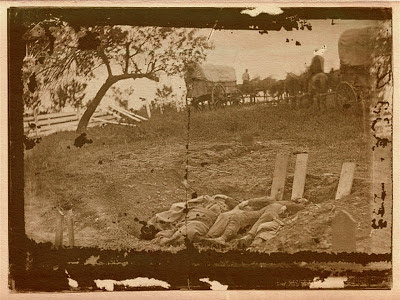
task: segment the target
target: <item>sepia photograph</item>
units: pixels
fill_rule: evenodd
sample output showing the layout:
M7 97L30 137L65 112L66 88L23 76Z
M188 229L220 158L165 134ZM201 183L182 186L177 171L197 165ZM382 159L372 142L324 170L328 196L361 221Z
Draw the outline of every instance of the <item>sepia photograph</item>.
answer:
M196 7L12 6L7 8L9 193L8 204L9 290L14 293L60 292L204 290L376 289L392 289L393 163L392 139L393 93L393 7L388 3L377 6L290 6L286 3L237 7L221 6Z

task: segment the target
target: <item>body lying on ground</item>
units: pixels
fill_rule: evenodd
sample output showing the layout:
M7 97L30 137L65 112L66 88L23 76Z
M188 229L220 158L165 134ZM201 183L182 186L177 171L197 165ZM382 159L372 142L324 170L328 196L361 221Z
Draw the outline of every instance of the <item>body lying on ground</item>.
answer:
M186 236L190 242L204 241L206 243L223 245L228 241L237 237L240 230L245 228L252 227L245 238L240 240L242 246L247 245L258 235L261 239L264 232L276 229L279 224L279 217L285 215L285 212L297 211L303 208L302 204L297 204L292 201L276 201L276 199L267 196L258 198L249 199L240 203L236 200L224 195L220 195L210 196L206 195L188 201L187 215L185 210L186 202L181 202L173 204L169 210L157 214L146 223L159 231L155 236L158 243L165 245L183 242Z
M188 201L187 214L185 209L186 205L185 201L173 204L169 210L157 214L147 222L149 226L154 226L159 231L155 236L158 242L163 245L182 242L186 236L190 241L195 242L200 237L205 235L220 214L229 210L236 206L239 201L224 195L219 195L211 196L205 195Z
M304 209L305 205L301 203L295 203L292 201L278 201L280 202L275 204L282 204L283 206L282 210L277 214L270 210L266 210L254 224L247 234L238 241L238 247L245 247L250 245L255 246L269 240L275 236L280 227L285 225L285 222L282 221L282 218L286 218L294 214L303 209Z
M255 235L256 230L261 224L275 219L285 212L287 205L293 205L293 201L277 201L273 198L269 197L262 197L244 201L237 206L233 210L220 214L220 215L203 240L207 244L218 244L223 245L230 240L237 237L239 231L247 227L252 226L250 232Z

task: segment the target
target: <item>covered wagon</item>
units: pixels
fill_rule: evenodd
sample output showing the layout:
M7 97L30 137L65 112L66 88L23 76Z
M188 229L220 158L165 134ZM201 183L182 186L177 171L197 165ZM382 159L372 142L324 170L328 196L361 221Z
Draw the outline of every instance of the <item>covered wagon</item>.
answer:
M215 108L222 107L229 104L240 104L244 102L243 95L237 87L235 68L223 65L202 64L204 65L196 64L187 67L185 74L185 81L187 89L187 98L191 100L191 104L197 109L202 110L207 103L210 109Z
M340 76L341 80L336 89L335 96L337 105L342 109L354 107L356 108L370 97L370 93L372 88L373 80L371 73L371 69L376 51L380 51L377 48L379 27L364 27L366 28L351 29L344 31L340 37L338 43L338 51L340 62Z

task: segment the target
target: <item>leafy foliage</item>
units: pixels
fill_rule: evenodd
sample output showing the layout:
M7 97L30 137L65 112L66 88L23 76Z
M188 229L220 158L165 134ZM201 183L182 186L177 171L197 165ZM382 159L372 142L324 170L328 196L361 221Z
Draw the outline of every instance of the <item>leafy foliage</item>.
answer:
M166 103L168 103L171 98L175 96L175 94L173 94L173 90L171 86L168 86L164 84L162 87L163 88L157 88L156 93L156 103L160 108L161 112Z
M113 86L112 88L111 86L112 96L119 105L120 106L126 110L128 110L128 98L134 91L135 90L131 87L126 89L121 90L120 88Z
M200 63L205 59L207 50L212 48L205 36L198 35L197 29L154 27L113 26L96 26L85 28L73 28L67 22L54 21L49 25L49 21L43 21L25 34L25 38L29 40L31 45L29 57L26 61L23 68L24 95L25 104L30 107L36 105L40 98L39 93L45 90L55 90L57 86L62 86L76 77L84 78L88 81L94 77L94 71L98 68L105 68L108 75L107 81L88 105L87 113L83 115L88 120L109 87L120 80L144 78L157 81L162 72L168 76L183 73L187 65L193 63ZM35 75L36 88L29 88L29 78ZM41 26L48 29L40 30Z
M43 64L33 70L32 66L26 66L30 71L40 74L43 84L47 86L60 82L72 71L76 71L78 76L93 76L93 70L101 66L106 66L110 75L123 74L140 74L152 79L161 71L170 76L184 71L185 65L192 62L197 62L205 59L206 51L212 47L206 40L205 36L196 35L197 29L150 27L113 26L98 26L86 28L82 28L77 32L65 22L52 27L52 35L55 39L52 56L45 52L46 48L39 38L32 43L37 46L33 49L36 65L39 58L43 60Z
M62 110L67 104L69 104L76 109L82 108L83 104L83 100L85 96L84 91L87 85L86 83L82 83L77 80L73 79L72 81L58 87L55 92L51 92L52 102L52 110L58 112Z

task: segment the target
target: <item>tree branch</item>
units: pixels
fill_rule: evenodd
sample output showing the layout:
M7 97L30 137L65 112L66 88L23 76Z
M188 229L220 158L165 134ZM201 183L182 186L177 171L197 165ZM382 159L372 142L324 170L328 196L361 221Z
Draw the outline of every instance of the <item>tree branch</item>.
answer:
M134 64L135 69L135 73L140 73L141 75L142 72L139 68L135 62L132 58L130 58L132 62L133 66Z
M104 65L104 62L101 63L95 67L94 67L89 71L92 72L103 65Z
M153 68L152 73L156 73L156 72L164 70L163 69L163 67L161 66L156 67L158 68Z
M157 81L159 80L157 76L155 74L151 73L139 73L141 74L135 73L130 73L126 74L114 75L110 77L110 81L115 82L122 80L129 79L133 79L146 78L150 80Z
M98 52L99 55L103 61L107 68L107 71L109 76L113 76L109 60L107 56L105 55L104 50L104 49L99 47Z
M146 73L153 73L155 68L155 66L157 62L157 60L155 59L153 60L149 60L151 61L147 64ZM150 67L151 65L151 69ZM153 57L154 59L154 56Z
M128 57L131 58L141 52L142 48L142 47L147 41L147 39L145 39L143 43L142 43L137 47L134 46L133 48L135 51L135 53L134 53Z
M126 51L125 56L125 66L124 73L127 74L128 72L129 63L130 55L129 49L130 45L130 42L129 42L125 44Z
M58 67L54 68L52 64L50 69L48 68L43 70L50 70L48 74L50 81L58 80L61 74L62 74L69 68L72 63L73 59L74 61L74 57L73 53L70 53L65 56L65 57L61 62L57 62L60 64L60 67Z

